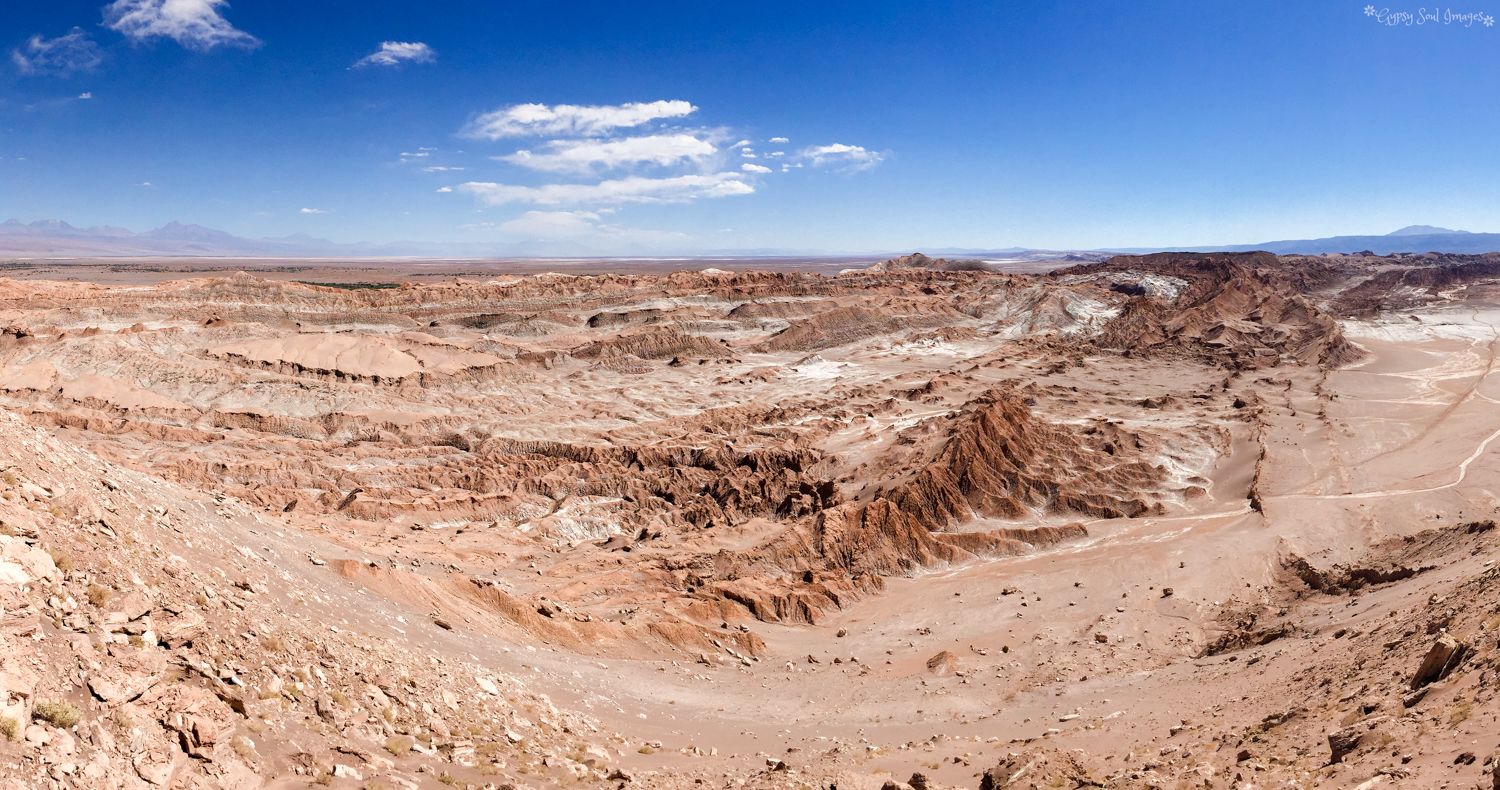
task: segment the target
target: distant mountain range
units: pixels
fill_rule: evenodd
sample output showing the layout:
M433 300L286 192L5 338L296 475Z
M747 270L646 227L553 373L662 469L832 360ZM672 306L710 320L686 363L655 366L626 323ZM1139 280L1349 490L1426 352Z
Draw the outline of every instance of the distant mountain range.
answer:
M1411 225L1382 236L1340 236L1316 239L1271 241L1259 243L1213 247L1190 247L1183 250L1206 252L1230 252L1262 250L1278 254L1303 254L1348 253L1364 251L1385 255L1397 252L1471 254L1500 251L1500 233L1476 233L1424 225ZM1162 247L1120 250L1129 253L1138 253L1168 251Z
M44 220L26 223L12 219L0 224L0 255L83 256L317 256L325 255L344 256L379 254L365 251L376 249L376 245L345 245L300 234L274 239L247 239L198 225L175 222L143 233L136 233L124 228L109 226L77 228L62 220Z
M338 243L300 233L285 237L250 239L194 224L173 223L141 233L114 226L76 227L56 218L25 223L12 219L0 224L0 257L283 257L344 258L381 257L604 257L661 255L644 250L599 250L574 242L501 243L497 242L447 242ZM1349 253L1367 250L1382 255L1397 252L1438 252L1467 254L1500 251L1500 234L1471 232L1424 225L1412 225L1382 236L1348 236L1209 247L1121 248L1090 250L1040 250L1016 247L997 249L943 248L922 250L934 256L1020 260L1100 260L1101 254L1176 251L1221 252L1263 250L1279 254ZM839 256L786 249L718 249L673 253L698 257L868 257L877 260L910 251L872 252L865 256Z
M113 226L79 228L59 219L43 220L25 223L12 219L0 224L0 258L99 257L255 257L356 258L391 257L458 258L527 257L546 258L600 258L626 256L651 257L663 254L649 249L598 249L573 241L504 243L500 242L444 242L339 243L301 233L283 237L250 239L198 225L173 222L156 229L140 233ZM778 249L693 250L694 257L774 257L799 255L797 251Z

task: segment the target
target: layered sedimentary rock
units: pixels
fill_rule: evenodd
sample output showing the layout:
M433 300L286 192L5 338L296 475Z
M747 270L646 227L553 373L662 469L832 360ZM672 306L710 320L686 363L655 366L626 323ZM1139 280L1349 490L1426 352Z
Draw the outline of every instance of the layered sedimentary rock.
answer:
M13 328L0 338L4 397L37 424L64 427L101 454L195 487L237 497L319 529L342 523L360 541L391 540L501 568L546 549L570 551L565 567L584 567L596 541L614 564L650 573L630 596L664 586L692 603L687 616L705 622L739 611L755 617L808 622L880 587L879 577L984 557L1022 554L1088 534L1076 521L1160 514L1207 490L1199 472L1225 447L1224 429L1185 430L1174 424L1127 426L1044 381L1101 355L1185 355L1213 366L1242 369L1296 362L1336 365L1354 352L1307 293L1330 283L1331 267L1256 255L1122 257L1040 278L916 257L834 277L770 272L682 272L670 275L543 275L376 288L333 288L239 275L132 289L7 284L0 301ZM1030 380L995 381L979 371L1012 363ZM1038 396L1064 415L1038 413Z

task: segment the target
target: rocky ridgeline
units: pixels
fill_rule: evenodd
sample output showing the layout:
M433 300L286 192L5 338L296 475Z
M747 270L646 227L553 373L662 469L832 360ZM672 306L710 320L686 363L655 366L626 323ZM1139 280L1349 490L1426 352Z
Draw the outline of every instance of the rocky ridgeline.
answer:
M1132 270L1180 278L1189 284L1185 292L1170 300L1136 294L1094 340L1098 346L1134 354L1196 355L1215 363L1242 369L1270 366L1284 358L1334 367L1357 360L1361 352L1345 340L1333 316L1319 308L1308 292L1331 285L1340 278L1335 266L1320 258L1280 257L1266 253L1162 253L1144 256L1120 256L1104 262L1053 272L1053 276L1066 279Z

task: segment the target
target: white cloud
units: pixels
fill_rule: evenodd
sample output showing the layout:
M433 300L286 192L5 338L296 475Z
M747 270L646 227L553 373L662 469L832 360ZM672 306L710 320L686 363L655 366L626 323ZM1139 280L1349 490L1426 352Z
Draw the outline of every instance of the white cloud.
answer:
M833 166L850 171L858 171L873 167L885 159L885 154L868 150L862 147L834 143L830 145L808 147L799 153L804 158L810 160L814 167Z
M380 49L356 62L352 68L360 68L374 65L389 66L399 66L403 61L417 63L432 62L435 58L435 52L429 45L419 42L405 42L387 41L381 43Z
M769 142L774 143L785 143L789 142L789 139L785 137L774 137L770 138Z
M220 15L218 7L228 5L227 0L117 0L104 8L103 25L137 42L159 37L171 38L187 49L205 51L221 45L254 48L262 43L253 36L237 29Z
M310 208L302 208L299 213L306 214L324 214L328 212L318 209Z
M767 173L772 172L771 168L766 167L750 163L744 163L741 167L742 171L757 173Z
M720 197L754 193L754 188L742 180L739 173L722 172L708 175L687 175L657 179L633 176L616 180L607 180L597 184L550 184L537 187L516 186L495 183L471 182L460 185L459 189L474 195L485 204L494 205L518 202L545 204L618 203L660 203L685 202L704 197Z
M734 148L751 145L751 140L741 140L728 147Z
M687 240L686 233L636 229L603 223L601 215L607 212L571 211L538 211L532 210L517 218L500 224L498 228L501 232L539 240L557 239L561 238L575 240L588 239L598 242L670 243ZM495 227L485 223L475 229Z
M76 98L83 100L87 100L93 98L92 92L83 92Z
M553 172L587 172L597 165L609 169L641 163L650 163L663 166L672 165L684 160L698 161L717 152L716 148L710 143L688 134L674 134L622 138L604 141L592 140L555 140L547 144L553 152L538 154L527 151L518 151L513 155L493 157L531 169Z
M454 189L451 187L445 186L440 188L435 192L442 193L451 193Z
M686 101L675 100L644 103L630 103L614 106L591 106L527 104L509 106L477 116L460 131L460 136L494 141L502 138L544 135L598 136L619 128L635 127L659 118L676 118L688 115L698 109Z
M92 70L103 60L99 46L80 28L74 27L69 33L49 40L38 34L30 37L24 45L11 51L12 61L22 74L62 74Z
M461 171L466 168L460 167L436 166L431 166L429 167L422 168L423 172Z
M425 157L430 156L430 153L420 148L418 153L412 153L402 152L399 156L406 157Z
M138 185L138 186L149 187L153 186L152 182L146 181Z
M528 211L519 218L503 223L499 227L502 231L524 235L552 237L586 235L595 232L597 223L601 218L599 214L585 211L572 212L564 211Z

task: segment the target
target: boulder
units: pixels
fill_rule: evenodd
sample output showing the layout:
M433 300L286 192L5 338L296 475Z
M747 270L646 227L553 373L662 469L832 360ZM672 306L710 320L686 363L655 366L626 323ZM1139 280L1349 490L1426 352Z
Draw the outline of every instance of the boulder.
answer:
M929 671L938 676L943 676L957 672L960 668L959 658L945 649L927 660L926 665Z
M187 611L180 616L162 624L156 630L160 643L172 650L192 642L203 635L206 629L206 619L200 614L193 611Z
M1466 643L1445 633L1437 639L1429 649L1411 682L1411 687L1415 690L1446 677L1466 659L1470 650Z
M0 673L0 716L10 718L23 725L31 721L33 698L38 677L28 669L13 664L10 669Z
M152 604L148 597L137 591L133 591L125 595L117 597L111 606L111 613L118 613L123 614L126 622L137 620L150 612Z
M1378 725L1388 720L1388 716L1379 716L1331 731L1327 736L1331 752L1330 763L1340 763L1344 757L1358 749L1366 735Z

